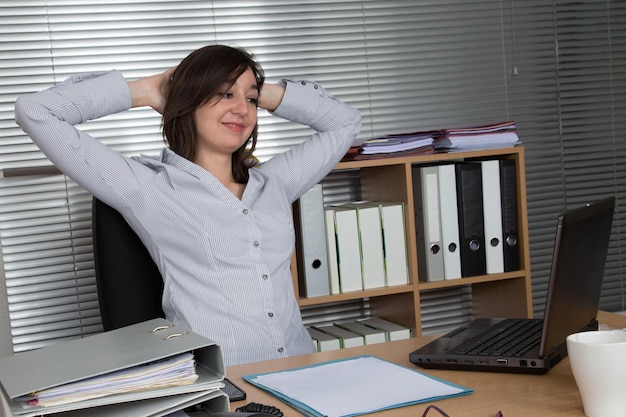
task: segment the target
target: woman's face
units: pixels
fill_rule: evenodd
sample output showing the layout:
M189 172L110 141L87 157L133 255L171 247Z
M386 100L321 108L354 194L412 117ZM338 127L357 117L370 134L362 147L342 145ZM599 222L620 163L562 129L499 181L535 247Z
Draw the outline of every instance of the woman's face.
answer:
M255 77L251 69L248 69L238 78L232 86L224 85L218 96L196 109L194 114L198 141L198 156L207 153L213 154L218 153L230 156L249 139L257 122L257 105L259 94Z

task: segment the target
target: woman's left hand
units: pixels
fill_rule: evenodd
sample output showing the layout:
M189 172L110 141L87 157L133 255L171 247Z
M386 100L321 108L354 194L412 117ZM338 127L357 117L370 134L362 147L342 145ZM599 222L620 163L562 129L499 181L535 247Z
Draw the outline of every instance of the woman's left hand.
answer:
M129 87L132 99L132 107L137 107L148 106L162 114L164 110L167 96L169 91L171 78L176 66L162 73L137 80L128 82Z
M259 97L258 103L258 107L271 111L276 110L282 101L285 92L285 88L281 86L276 84L272 84L264 83L261 90Z

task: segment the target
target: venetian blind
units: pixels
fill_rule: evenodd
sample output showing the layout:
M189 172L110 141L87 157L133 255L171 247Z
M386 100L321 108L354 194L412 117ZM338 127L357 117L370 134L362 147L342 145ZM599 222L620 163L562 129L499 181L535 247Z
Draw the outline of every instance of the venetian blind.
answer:
M586 1L582 2L556 2L556 31L558 42L558 62L562 141L563 173L567 208L573 207L610 195L615 195L618 200L603 286L601 308L611 311L625 310L624 271L624 203L626 199L626 173L623 168L626 163L626 62L626 3L618 1Z
M3 45L0 61L0 166L7 178L0 181L0 235L14 350L24 350L100 330L91 248L89 196L64 176L35 171L51 165L13 122L13 103L18 95L46 88L76 72L118 69L130 78L149 75L170 67L194 49L213 42L243 46L255 54L264 67L269 82L283 77L316 79L339 98L357 107L363 115L363 136L515 120L525 143L533 282L537 314L541 313L551 253L556 215L566 206L621 187L617 158L623 143L618 117L624 111L624 6L614 1L564 2L484 0L397 1L371 0L297 2L269 0L255 2L150 0L114 1L47 0L29 2L0 0L0 39ZM109 117L81 126L112 147L127 154L154 153L162 147L158 114L141 108ZM422 296L424 328L438 331L467 319L472 296L465 288ZM309 129L261 113L258 155L263 160L308 137ZM619 240L616 234L610 258L610 279L602 301L607 306L624 309ZM328 179L325 194L336 200L358 194L353 181ZM588 94L565 94L566 86L573 92L585 84ZM580 144L598 143L597 136L602 136L602 146L582 149ZM595 93L598 80L610 95ZM590 155L595 162L591 177L587 177ZM594 136L594 128L603 127L602 134Z

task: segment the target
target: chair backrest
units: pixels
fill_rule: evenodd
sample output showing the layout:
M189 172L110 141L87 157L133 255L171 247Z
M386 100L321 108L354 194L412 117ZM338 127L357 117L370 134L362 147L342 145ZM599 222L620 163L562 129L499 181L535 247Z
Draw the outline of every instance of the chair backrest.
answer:
M163 289L163 281L159 271L144 245L119 212L94 197L92 212L92 230L97 288L102 320L105 331L164 316L161 305Z

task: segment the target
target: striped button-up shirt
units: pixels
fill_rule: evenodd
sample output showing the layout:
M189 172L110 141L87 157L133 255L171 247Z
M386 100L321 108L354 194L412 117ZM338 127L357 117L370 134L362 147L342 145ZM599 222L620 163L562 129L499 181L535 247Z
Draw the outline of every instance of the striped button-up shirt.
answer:
M19 98L16 104L16 121L58 168L94 195L121 212L145 244L160 270L164 280L163 308L167 318L215 341L222 347L226 366L307 353L314 351L312 340L303 325L292 282L290 267L295 235L290 207L292 203L327 174L346 152L360 129L360 115L358 111L332 97L315 83L282 81L286 88L285 97L274 115L310 126L317 132L304 142L250 170L250 179L240 200L206 170L165 148L158 157L145 156L126 158L74 126L83 122L130 109L131 99L127 83L119 72L112 72L76 75L53 88Z

